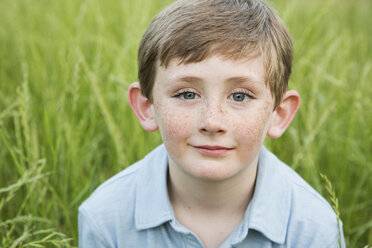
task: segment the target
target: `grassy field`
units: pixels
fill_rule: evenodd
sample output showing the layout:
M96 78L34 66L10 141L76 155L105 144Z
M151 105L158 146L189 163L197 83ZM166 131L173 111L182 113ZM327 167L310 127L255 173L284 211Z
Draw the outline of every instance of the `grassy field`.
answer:
M68 247L77 245L77 208L99 184L143 156L161 142L159 133L144 133L131 111L126 98L128 85L137 79L136 53L141 36L152 17L171 0L83 0L79 1L73 0L1 0L0 5L0 247ZM284 161L289 164L330 201L331 197L326 189L327 184L320 174L326 175L331 183L338 199L339 210L348 247L364 247L372 243L372 24L370 24L372 1L364 0L355 1L281 0L273 3L289 27L295 42L295 61L289 88L298 90L302 97L301 107L291 127L283 137L277 140L266 140L266 145Z

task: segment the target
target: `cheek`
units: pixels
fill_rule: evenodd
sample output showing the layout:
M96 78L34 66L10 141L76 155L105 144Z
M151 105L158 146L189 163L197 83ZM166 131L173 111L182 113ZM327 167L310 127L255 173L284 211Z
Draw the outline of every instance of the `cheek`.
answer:
M193 117L189 111L183 111L171 104L167 104L161 102L156 109L156 119L161 133L164 141L166 140L170 141L171 140L176 140L185 137L189 134L192 127Z
M254 146L261 145L266 135L267 126L269 115L268 111L264 108L257 108L252 111L247 111L246 113L239 115L239 118L234 118L239 121L237 121L231 125L235 126L234 131L237 136L240 142Z

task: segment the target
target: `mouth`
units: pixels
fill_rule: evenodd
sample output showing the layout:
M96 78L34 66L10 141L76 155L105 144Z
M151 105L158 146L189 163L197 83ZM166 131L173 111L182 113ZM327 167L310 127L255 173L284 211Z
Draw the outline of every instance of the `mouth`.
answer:
M220 146L216 146L204 145L202 146L192 146L195 148L201 153L208 156L221 156L225 155L235 148Z

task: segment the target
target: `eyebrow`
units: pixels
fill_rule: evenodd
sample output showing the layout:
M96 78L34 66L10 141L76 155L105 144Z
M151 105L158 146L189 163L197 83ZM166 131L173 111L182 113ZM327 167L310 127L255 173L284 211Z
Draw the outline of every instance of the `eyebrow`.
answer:
M202 81L203 81L203 79L198 77L190 76L184 76L182 77L176 78L175 81L181 82L194 83L198 83Z
M249 83L258 84L261 82L251 77L247 76L238 76L236 77L232 77L227 79L226 81L229 82L236 84L245 83Z
M247 76L235 76L237 77L232 77L225 80L227 82L236 84L245 83L252 83L257 84L261 82L259 81L258 81L251 77ZM183 76L178 78L177 78L174 80L180 82L195 83L199 83L199 82L203 81L203 79L198 77L192 76Z

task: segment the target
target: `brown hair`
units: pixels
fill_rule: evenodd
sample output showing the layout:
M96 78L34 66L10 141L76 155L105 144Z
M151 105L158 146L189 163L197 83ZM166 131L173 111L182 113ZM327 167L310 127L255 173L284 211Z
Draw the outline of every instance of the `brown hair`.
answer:
M142 94L152 101L151 93L156 74L156 69L158 65L166 67L171 60L177 58L183 63L199 62L213 55L218 54L230 59L236 59L253 58L259 56L263 56L266 73L266 82L275 100L275 108L278 106L287 87L291 69L293 48L290 35L285 25L272 7L262 0L180 0L171 4L156 16L152 21L144 34L140 44L138 55L138 74Z

